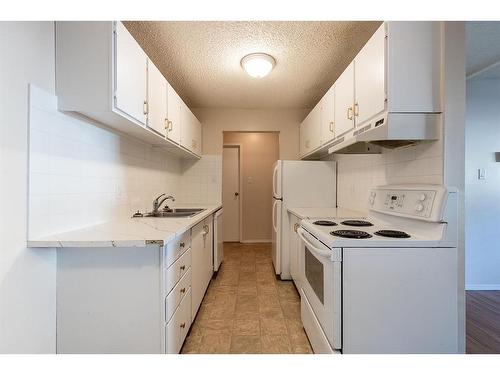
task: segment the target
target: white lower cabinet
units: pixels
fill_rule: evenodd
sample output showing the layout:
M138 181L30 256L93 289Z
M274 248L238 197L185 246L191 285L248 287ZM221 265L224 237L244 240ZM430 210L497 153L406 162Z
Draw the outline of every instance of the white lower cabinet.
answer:
M204 295L213 274L213 214L192 228L192 290L192 310L193 316L195 316L201 304Z
M166 330L165 334L166 340L166 353L171 354L179 353L190 327L192 322L191 303L191 288L187 290L187 291L179 306L166 326Z
M290 273L293 280L296 286L299 291L301 286L299 277L300 273L299 262L299 238L297 232L297 230L300 225L300 219L296 216L292 214L288 214L290 215L289 243L290 255Z

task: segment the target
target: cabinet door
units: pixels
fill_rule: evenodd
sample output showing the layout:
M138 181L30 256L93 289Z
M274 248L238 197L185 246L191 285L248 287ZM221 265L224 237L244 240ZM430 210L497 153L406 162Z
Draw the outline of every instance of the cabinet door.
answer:
M115 70L116 74L114 83L115 87L115 108L136 120L142 124L146 124L146 116L147 112L146 108L147 98L147 56L132 36L123 25L121 22L116 22L115 42L116 46L115 57Z
M301 124L300 135L301 140L300 138L302 152L302 156L306 155L312 150L311 145L311 118L312 116L310 112Z
M193 118L192 114L190 110L186 105L181 105L181 122L182 124L181 129L180 144L184 147L192 151L191 147L193 130L194 125L193 122Z
M195 154L200 155L202 154L202 126L198 119L193 115L194 119L193 134L192 146L192 150Z
M334 114L335 86L333 85L327 92L324 96L321 101L321 145L325 144L329 142L335 138L335 129L334 122L335 124Z
M211 217L206 219L192 228L192 261L191 265L192 269L192 311L194 317L198 310L213 273L213 226Z
M335 132L337 137L353 129L354 127L354 63L352 62L335 82L335 97L334 114Z
M181 133L181 106L183 103L181 99L171 85L168 85L168 119L169 129L167 133L167 138L173 141L178 144L180 143Z
M295 216L290 214L289 244L290 252L290 274L296 285L300 291L299 278L299 262L298 253L299 239L298 235L296 231L299 224L299 219Z
M310 151L317 149L321 144L321 102L318 102L317 104L311 112L309 128Z
M385 41L386 37L384 24L375 33L359 53L354 60L355 68L355 118L356 126L362 124L385 109L386 102L385 85Z
M167 135L166 134L167 104L167 81L150 59L148 62L148 103L147 126L163 136Z
M203 253L204 265L203 263L204 275L203 282L204 288L203 292L204 294L206 289L207 289L213 274L213 242L214 238L213 225L213 215L205 219L205 226L203 242L204 246Z
M306 122L305 120L300 124L299 129L299 156L301 157L305 155L306 153L306 146L305 148L306 141L305 126Z

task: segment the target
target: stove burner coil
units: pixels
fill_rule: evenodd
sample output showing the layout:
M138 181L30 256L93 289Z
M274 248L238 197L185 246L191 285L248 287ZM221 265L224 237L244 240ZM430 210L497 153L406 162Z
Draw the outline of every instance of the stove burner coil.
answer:
M345 238L356 239L365 239L373 237L368 233L363 231L355 230L338 230L330 232L331 235Z
M345 220L340 223L347 226L361 227L364 227L373 226L373 224L367 221L363 220Z
M380 230L373 233L379 236L394 238L408 238L412 237L408 234L404 232L395 230Z
M329 220L316 220L318 221L314 221L313 224L321 226L334 226L338 225L334 222Z

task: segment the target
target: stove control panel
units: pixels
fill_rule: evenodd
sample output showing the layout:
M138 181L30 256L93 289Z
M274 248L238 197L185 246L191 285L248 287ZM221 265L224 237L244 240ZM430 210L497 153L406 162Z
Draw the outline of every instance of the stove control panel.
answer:
M437 191L435 190L418 190L384 189L375 189L370 192L369 201L369 208L380 212L392 213L397 215L411 217L430 218L432 214Z

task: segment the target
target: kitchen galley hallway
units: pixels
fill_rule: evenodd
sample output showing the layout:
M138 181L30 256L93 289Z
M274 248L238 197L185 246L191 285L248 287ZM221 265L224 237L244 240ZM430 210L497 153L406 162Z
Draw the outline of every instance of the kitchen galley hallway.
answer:
M311 347L302 326L300 315L300 299L292 281L281 281L276 279L271 261L271 245L267 243L250 244L232 243L224 243L224 261L216 278L212 280L181 352L182 354L225 353L312 353Z

